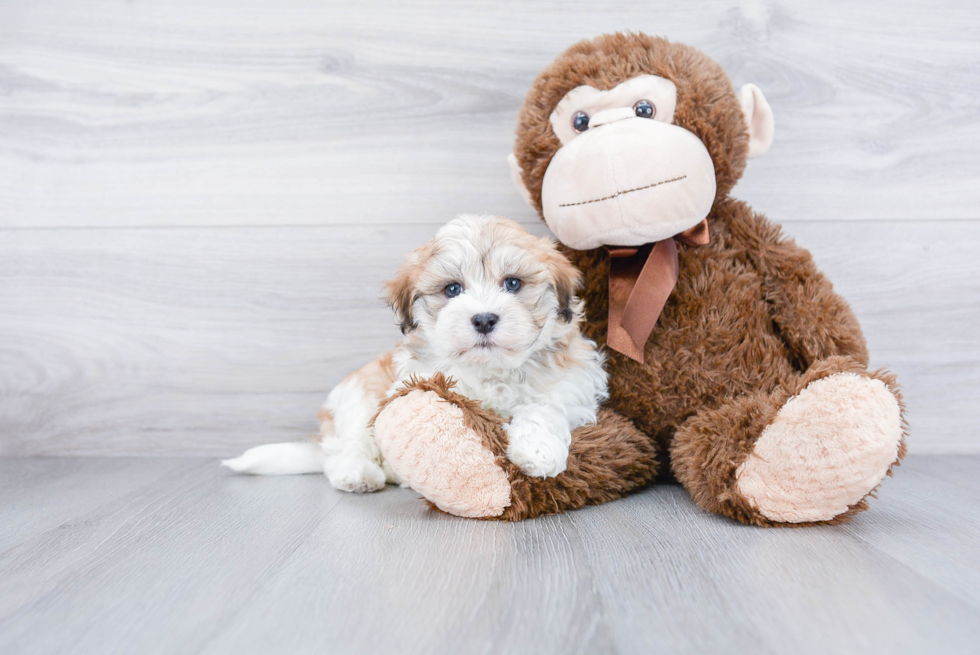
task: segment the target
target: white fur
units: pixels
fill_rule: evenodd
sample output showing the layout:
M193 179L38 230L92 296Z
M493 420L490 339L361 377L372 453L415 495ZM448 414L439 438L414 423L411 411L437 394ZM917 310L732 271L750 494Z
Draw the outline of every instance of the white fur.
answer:
M324 459L323 451L317 442L304 442L268 444L249 449L238 458L223 460L221 464L234 471L262 475L286 475L318 472L322 470Z
M595 423L599 404L607 398L607 376L602 366L604 360L592 343L579 336L572 344L577 365L565 368L556 366L554 353L547 351L539 352L514 367L487 365L470 365L448 358L442 358L426 350L418 352L403 346L395 350L394 361L400 376L389 392L397 391L412 375L425 379L440 372L456 381L454 390L467 397L480 401L483 407L494 411L506 419L514 416L519 407L547 407L563 416L569 430Z
M300 457L290 443L253 448L237 459L222 462L234 470L258 474L323 471L335 488L355 492L373 491L399 481L384 461L368 425L383 398L397 392L412 377L427 379L440 372L455 381L454 390L507 419L508 457L528 475L547 477L564 472L573 429L596 422L598 407L608 396L602 354L579 331L583 303L573 300L571 322L562 319L550 268L540 258L560 257L555 250L510 221L493 217L461 216L438 231L425 260L418 260L420 249L409 260L418 290L412 310L414 326L394 351L386 393L372 393L380 369L375 362L352 374L331 391L324 405L325 415L332 417L321 424L320 453L305 447ZM470 318L481 313L497 313L500 322L488 336L476 332ZM514 275L524 280L521 292L511 293L502 288L501 279ZM447 299L443 288L452 281L463 285L464 293Z
M321 423L321 445L325 458L322 470L335 488L352 492L375 491L384 487L387 477L381 466L381 455L373 437L373 431L368 426L378 406L378 399L369 397L363 385L356 377L352 376L338 384L329 394L323 407L334 416L332 428Z
M554 477L565 470L571 439L568 417L553 405L531 404L517 407L509 424L505 426L508 432L509 444L507 454L509 459L516 464L527 474L542 477Z
M414 357L409 349L396 350L395 360L401 375L391 390L396 391L412 374L424 379L440 372L456 381L455 390L511 421L504 426L509 438L508 457L527 474L542 477L552 477L564 471L571 439L571 431L581 426L595 423L599 404L607 398L607 377L602 365L602 356L591 343L579 336L578 365L570 368L560 368L554 365L552 353L537 353L517 368L469 366L455 361Z

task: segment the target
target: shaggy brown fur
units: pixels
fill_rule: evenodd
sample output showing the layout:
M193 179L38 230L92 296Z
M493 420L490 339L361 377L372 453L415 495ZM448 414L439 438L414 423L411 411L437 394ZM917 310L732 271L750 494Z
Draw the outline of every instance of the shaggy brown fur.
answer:
M657 473L657 450L654 443L627 420L608 410L600 410L598 425L580 427L574 432L566 470L555 478L542 479L526 475L506 458L508 439L502 427L503 421L494 413L483 410L477 402L451 391L454 383L438 373L433 379L413 381L382 404L379 413L390 403L414 390L435 392L446 401L463 409L467 426L480 436L483 445L497 457L497 464L507 472L512 488L511 505L499 516L491 519L512 521L567 511L620 498L653 480Z
M748 130L730 81L721 67L694 48L639 34L613 34L577 44L560 56L533 84L520 113L515 153L534 204L541 212L541 186L545 170L561 144L547 120L557 103L572 89L585 83L604 91L640 74L656 74L676 83L678 95L674 122L697 135L709 150L715 166L718 191L709 218L711 245L699 248L680 247L680 278L645 348L644 365L609 349L610 406L657 441L673 472L701 507L751 524L772 525L734 491L734 472L782 405L809 382L839 372L854 372L882 379L898 395L894 379L885 373L867 374L868 353L860 327L851 310L816 267L809 253L782 235L780 227L727 195L745 169ZM604 345L607 327L609 258L605 249L578 251L565 248L566 255L584 272L585 334ZM841 522L867 506L863 500L831 522ZM898 459L906 452L903 439Z
M729 403L692 415L676 432L670 447L670 454L676 476L703 509L735 518L744 522L767 527L782 525L804 527L814 523L781 524L770 520L756 512L736 490L735 471L748 455L756 439L771 422L780 408L793 396L813 381L841 372L852 372L862 376L881 380L897 397L904 412L901 396L893 376L884 371L867 372L862 364L847 356L835 356L821 361L809 368L806 373L769 393L759 391L734 398ZM868 508L863 498L843 514L823 523L835 524L848 521L855 514ZM900 447L895 466L906 454L904 441Z
M541 73L528 92L520 112L514 153L524 173L524 181L536 208L541 212L541 187L545 171L561 144L549 123L550 113L568 92L581 85L589 85L600 90L608 90L637 75L654 74L673 81L678 88L674 123L691 131L702 140L715 164L717 189L716 202L725 198L743 173L748 149L748 133L739 104L726 73L718 64L694 48L639 34L612 34L581 42L571 47Z
M645 347L645 364L608 349L611 398L597 425L574 432L567 472L553 479L529 479L504 458L507 442L499 419L453 393L444 382L421 385L464 409L471 424L512 480L511 506L500 519L521 519L615 499L653 479L658 469L670 469L702 509L759 526L785 525L763 517L736 489L736 471L786 402L813 381L843 372L881 380L899 401L903 434L895 464L904 457L907 426L895 379L884 371L869 373L866 344L851 309L816 268L810 254L782 235L779 227L728 194L745 169L749 132L732 86L722 68L694 48L639 34L614 34L579 43L558 57L534 82L520 113L515 150L532 203L541 211L542 179L560 144L549 123L549 115L569 90L584 84L606 91L637 75L655 74L675 82L678 94L674 122L700 137L713 159L718 189L709 217L710 245L693 249L679 244L680 277ZM609 255L605 249L579 251L563 248L567 256L583 273L586 316L583 332L603 346L607 339ZM826 523L840 523L867 507L864 498Z
M709 220L711 244L697 249L680 245L680 278L645 348L645 364L609 350L611 406L635 421L639 429L656 438L666 450L679 426L694 414L727 399L758 391L769 393L824 358L846 354L866 368L868 357L863 337L852 311L815 266L809 253L782 237L780 230L738 200L727 200L716 205ZM566 249L566 253L587 275L581 295L587 307L583 333L604 345L606 336L609 258L606 250L579 251Z

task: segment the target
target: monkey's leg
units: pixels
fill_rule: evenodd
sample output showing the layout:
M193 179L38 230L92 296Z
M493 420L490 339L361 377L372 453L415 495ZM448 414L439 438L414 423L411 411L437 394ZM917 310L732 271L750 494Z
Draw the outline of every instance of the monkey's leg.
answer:
M517 520L566 511L619 498L651 481L658 471L655 442L635 428L632 423L609 410L601 410L597 424L574 430L566 471L554 478L528 477L506 458L507 438L502 419L482 409L475 402L453 392L441 375L429 380L416 382L385 403L375 421L375 437L384 457L396 474L432 505L453 515L484 519Z
M892 375L868 372L852 358L837 356L818 361L799 377L770 393L748 394L692 416L678 430L671 445L672 471L701 508L749 523L763 526L844 522L867 507L866 499L905 454L905 426L903 406Z

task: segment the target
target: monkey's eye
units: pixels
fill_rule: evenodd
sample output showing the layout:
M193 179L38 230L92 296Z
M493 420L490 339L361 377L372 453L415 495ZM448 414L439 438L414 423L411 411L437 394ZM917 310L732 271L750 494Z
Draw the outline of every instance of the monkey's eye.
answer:
M654 118L656 114L656 107L649 101L644 99L638 101L633 108L637 117L646 118Z
M572 126L575 132L580 133L589 129L589 122L590 118L588 114L582 111L580 111L575 113L572 119Z
M448 298L453 298L458 296L462 293L463 289L462 285L456 282L452 282L446 286L444 290L445 294Z
M503 285L504 289L508 292L513 293L517 293L522 287L522 281L517 278L511 277L505 279Z

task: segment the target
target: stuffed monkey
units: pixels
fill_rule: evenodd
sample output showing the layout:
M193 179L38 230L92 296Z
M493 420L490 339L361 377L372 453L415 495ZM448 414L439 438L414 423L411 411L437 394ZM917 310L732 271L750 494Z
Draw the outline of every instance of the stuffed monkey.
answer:
M606 350L611 399L596 424L574 432L566 471L554 478L531 478L506 459L507 437L500 418L457 395L445 379L422 380L389 399L376 418L375 434L384 456L396 473L435 507L460 516L516 520L563 511L619 498L669 472L686 488L699 508L760 526L838 523L865 509L867 498L905 454L905 410L892 375L869 371L865 341L851 309L816 268L809 253L782 235L780 227L729 194L750 158L766 153L773 137L773 114L761 91L750 83L736 93L722 67L694 48L641 34L615 34L577 43L560 56L536 79L521 108L511 169L518 188L563 245L564 252L584 273L585 333Z

